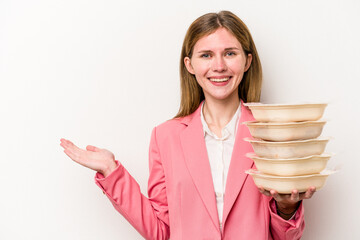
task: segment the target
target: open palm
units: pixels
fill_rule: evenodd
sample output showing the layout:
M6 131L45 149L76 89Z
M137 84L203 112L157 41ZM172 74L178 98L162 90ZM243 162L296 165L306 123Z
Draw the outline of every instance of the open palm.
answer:
M101 149L94 146L88 145L85 150L78 147L70 141L65 139L60 139L61 143L60 144L64 149L65 154L69 156L73 160L78 163L86 167L99 172L106 176L110 173L116 168L116 164L115 159L113 153L105 149Z

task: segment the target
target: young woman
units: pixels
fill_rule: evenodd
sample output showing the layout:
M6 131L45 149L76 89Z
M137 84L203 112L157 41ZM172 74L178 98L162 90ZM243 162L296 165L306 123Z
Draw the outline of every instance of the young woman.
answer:
M176 117L154 128L151 138L149 155L150 173L148 184L148 198L141 194L138 184L109 151L88 145L85 150L79 148L69 141L61 138L61 145L68 156L78 163L96 171L96 183L108 197L114 206L137 230L146 239L198 240L203 239L251 239L255 240L274 239L300 239L304 228L304 212L301 200L311 198L316 189L312 187L300 195L295 188L290 195L280 195L274 190L266 191L262 188L257 188L252 179L244 171L255 167L253 161L245 157L245 153L253 151L251 145L242 139L251 136L247 128L242 122L254 120L250 111L242 103L259 101L260 97L262 74L260 61L253 41L249 31L243 22L231 12L223 11L203 15L193 22L188 30L183 43L180 65L181 89L181 104L179 112Z

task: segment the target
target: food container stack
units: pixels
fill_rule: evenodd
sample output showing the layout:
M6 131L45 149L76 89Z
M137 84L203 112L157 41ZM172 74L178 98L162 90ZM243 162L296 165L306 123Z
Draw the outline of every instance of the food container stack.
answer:
M294 188L300 192L304 192L311 186L315 186L318 191L324 184L328 175L334 172L328 170L324 170L331 155L323 152L329 139L319 137L326 122L320 120L327 104L274 104L246 103L244 105L249 107L256 121L250 122L244 122L248 127L253 138L244 139L252 144L254 152L247 153L247 157L251 158L255 163L257 170L251 169L247 171L253 178L256 185L268 190L274 189L283 194L290 193Z

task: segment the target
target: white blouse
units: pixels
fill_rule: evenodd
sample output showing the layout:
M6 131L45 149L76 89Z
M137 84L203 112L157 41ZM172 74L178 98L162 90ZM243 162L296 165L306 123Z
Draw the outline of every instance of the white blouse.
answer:
M204 104L202 104L201 111L201 119L208 156L210 163L211 170L216 200L219 219L220 229L221 227L223 213L224 197L226 182L227 177L235 140L237 125L240 118L241 112L241 102L236 112L230 121L222 130L222 137L220 138L210 130L205 120L203 113L203 108Z

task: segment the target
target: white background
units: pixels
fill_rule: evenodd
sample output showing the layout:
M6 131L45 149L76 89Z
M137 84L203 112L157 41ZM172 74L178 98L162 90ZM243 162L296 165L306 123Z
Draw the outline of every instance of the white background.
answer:
M179 81L178 70L180 51L184 35L191 22L204 13L226 9L232 11L245 21L253 35L263 64L264 78L262 102L281 103L307 101L330 102L324 116L327 121L322 136L333 136L326 150L337 154L328 163L329 168L340 167L340 172L329 177L325 187L305 202L306 212L306 228L302 239L360 239L359 222L360 183L358 148L359 125L360 37L359 31L360 5L357 0L319 1L238 1L187 0L179 1L142 1L36 0L0 0L0 104L1 108L0 133L1 160L0 239L68 239L72 240L107 239L143 239L114 209L106 197L94 183L94 172L72 162L61 150L59 138L68 138L83 148L88 144L110 149L138 181L142 191L146 194L148 171L147 153L152 127L176 115L179 104Z

